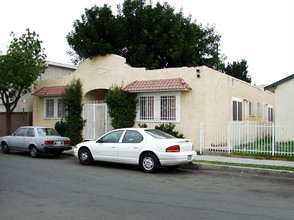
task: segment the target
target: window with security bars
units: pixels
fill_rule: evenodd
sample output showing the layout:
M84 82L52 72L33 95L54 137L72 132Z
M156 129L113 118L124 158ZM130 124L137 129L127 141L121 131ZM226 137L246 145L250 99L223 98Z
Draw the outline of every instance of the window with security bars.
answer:
M165 120L170 121L176 120L176 96L161 96L160 99L161 114L160 115L161 120Z
M65 117L67 113L65 104L61 101L63 100L59 98L46 98L44 104L45 104L44 108L45 110L44 114L45 118L55 119L59 119Z
M139 98L140 102L139 100L140 110L140 119L143 120L154 120L154 97L152 96L144 96Z
M62 118L66 116L66 106L62 101L61 99L58 99L58 107L57 105L58 109L58 118Z
M138 95L139 102L136 120L138 121L147 122L180 122L180 92L174 92L172 93L147 93Z
M46 111L46 115L44 115L48 118L53 118L54 116L54 99L47 99L46 102L46 109L45 107Z

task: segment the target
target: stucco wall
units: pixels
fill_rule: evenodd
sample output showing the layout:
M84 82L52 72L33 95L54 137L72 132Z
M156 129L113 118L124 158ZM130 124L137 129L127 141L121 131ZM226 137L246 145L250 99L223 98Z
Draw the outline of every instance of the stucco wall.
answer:
M275 103L276 109L275 114L276 112L276 116L275 120L277 124L288 125L294 125L294 116L293 112L294 108L294 78L290 80L285 82L277 86L275 90Z
M181 98L180 123L176 123L176 128L188 138L192 139L197 150L199 150L200 128L200 123L227 123L232 121L232 97L237 97L243 99L244 104L247 100L274 105L274 98L272 93L263 91L251 85L240 80L234 79L234 89L232 83L233 78L229 76L204 66L200 67L193 67L173 68L154 70L147 70L144 68L134 68L127 65L125 59L116 55L108 55L101 57L96 57L91 60L87 60L81 64L79 68L73 73L57 80L46 80L38 82L36 90L46 86L68 85L73 78L80 78L83 85L83 89L84 95L94 90L101 89L108 89L113 85L126 85L136 80L151 80L176 78L181 77L193 89L189 91L181 92ZM54 126L56 120L44 119L44 107L43 98L37 97L34 98L33 123L36 125L43 125ZM247 119L256 121L263 120L257 117ZM150 128L160 123L147 123ZM245 104L242 107L245 108Z
M39 78L39 80L57 79L70 74L75 70L74 67L75 66L69 67L64 66L59 66L51 64L53 62L49 62L48 67L45 71Z

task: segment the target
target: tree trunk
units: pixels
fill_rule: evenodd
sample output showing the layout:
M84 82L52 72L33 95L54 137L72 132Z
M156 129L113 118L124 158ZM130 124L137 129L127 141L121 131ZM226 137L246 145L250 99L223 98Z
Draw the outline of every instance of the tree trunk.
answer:
M6 112L6 135L10 135L11 133L11 118L12 112Z

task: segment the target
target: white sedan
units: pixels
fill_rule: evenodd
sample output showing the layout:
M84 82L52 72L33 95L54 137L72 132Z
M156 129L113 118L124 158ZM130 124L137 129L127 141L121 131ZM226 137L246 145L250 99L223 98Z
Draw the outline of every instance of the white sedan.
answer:
M193 144L191 140L187 139L179 139L172 136L159 130L144 128L127 128L125 129L117 129L107 133L96 140L79 143L74 149L74 153L77 158L79 158L80 163L84 165L88 165L95 161L104 161L129 164L136 164L141 166L142 170L149 173L154 172L161 166L167 166L175 169L178 166L192 162L196 158L196 153L193 149Z

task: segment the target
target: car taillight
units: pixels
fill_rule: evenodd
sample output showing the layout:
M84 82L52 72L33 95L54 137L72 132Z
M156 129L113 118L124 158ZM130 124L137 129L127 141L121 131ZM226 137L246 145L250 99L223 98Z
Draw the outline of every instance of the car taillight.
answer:
M166 150L166 152L180 152L180 146L179 145L175 145L175 146L168 147Z
M64 144L70 144L70 141L64 141Z
M45 144L48 145L54 144L54 141L45 141Z

